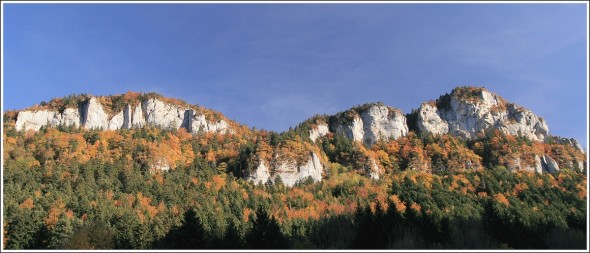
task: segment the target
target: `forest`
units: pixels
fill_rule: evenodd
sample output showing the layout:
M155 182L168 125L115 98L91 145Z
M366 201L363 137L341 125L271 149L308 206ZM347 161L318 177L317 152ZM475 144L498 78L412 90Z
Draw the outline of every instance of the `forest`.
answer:
M585 249L587 241L587 172L564 166L557 174L538 173L512 169L508 164L518 156L525 161L535 154L549 153L563 165L575 158L585 160L585 155L569 146L555 143L537 143L495 131L477 140L467 141L450 135L424 136L412 133L396 140L382 140L369 148L340 135L329 134L312 143L306 132L309 122L283 133L245 128L230 134L202 133L192 134L183 129L164 129L149 127L111 131L89 130L71 127L42 127L40 131L16 131L10 117L5 117L3 132L3 249L344 249ZM319 149L325 156L326 170L322 182L303 181L290 188L279 179L256 185L243 179L245 171L250 165L253 153L263 154L265 149L278 149L287 143ZM365 170L367 157L375 158L384 172L377 181L368 177ZM164 157L170 164L170 171L152 170L155 157ZM471 166L467 160L482 166Z

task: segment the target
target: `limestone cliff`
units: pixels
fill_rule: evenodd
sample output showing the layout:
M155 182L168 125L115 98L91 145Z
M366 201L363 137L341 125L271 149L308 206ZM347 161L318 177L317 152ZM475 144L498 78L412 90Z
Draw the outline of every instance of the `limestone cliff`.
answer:
M247 175L246 179L255 183L255 184L268 182L270 180L274 182L280 177L280 179L285 186L292 186L299 182L302 182L310 178L315 182L318 182L322 180L322 175L324 168L317 154L310 152L305 162L301 163L290 157L285 157L279 153L275 153L273 159L269 162L260 159L256 168ZM270 163L270 167L266 165Z
M181 126L184 121L185 113L189 108L184 108L174 105L165 103L155 98L151 98L146 100L142 101L142 109L145 116L146 124L163 128L177 129ZM190 118L192 115L189 115Z
M258 160L258 165L255 170L251 171L246 177L246 179L254 183L254 184L258 184L263 183L261 184L267 183L271 175L266 161L262 160Z
M324 136L328 134L329 133L329 129L327 124L326 123L322 123L312 127L312 128L309 132L310 139L314 142L319 138Z
M408 129L405 116L399 110L388 107L380 103L374 104L367 104L357 108L352 109L334 116L330 128L334 132L338 134L342 134L355 141L360 141L366 145L371 146L380 139L396 139L407 135Z
M453 90L452 93L440 97L437 101L424 103L420 107L417 111L417 119L416 123L417 127L420 132L438 135L449 133L470 140L479 138L483 136L489 131L493 129L497 129L503 133L518 136L522 136L534 141L544 141L549 135L548 127L543 118L538 117L530 111L520 106L507 102L499 96L490 92L483 88L461 87Z
M19 112L16 122L15 127L17 130L26 129L32 129L37 131L43 126L48 126L55 127L60 125L73 126L79 127L81 120L80 115L77 109L71 108L67 108L61 114L57 111L51 110L46 110L24 111Z
M65 126L83 127L87 129L92 129L115 130L147 126L152 126L166 128L178 129L182 127L186 128L188 132L196 133L200 131L207 132L218 132L222 133L233 132L229 123L223 119L210 120L204 114L200 113L189 105L182 106L165 102L160 99L152 97L148 97L135 104L126 104L121 111L113 112L109 113L113 108L106 107L101 103L99 98L91 96L82 100L78 108L66 108L60 113L56 108L35 108L18 112L15 125L16 130L27 130L31 129L37 131L43 126L55 127L60 125Z
M547 155L540 156L535 154L533 164L528 164L524 163L520 157L515 158L511 163L507 165L508 169L512 171L523 170L531 172L542 173L557 173L560 169L559 164L551 156ZM573 166L570 168L578 169Z

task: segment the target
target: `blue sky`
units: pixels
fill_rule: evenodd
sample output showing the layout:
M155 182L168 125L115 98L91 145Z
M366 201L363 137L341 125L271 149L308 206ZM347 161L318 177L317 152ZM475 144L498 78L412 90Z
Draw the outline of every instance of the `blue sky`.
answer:
M74 93L88 93L96 95L120 94L127 91L156 92L220 111L231 119L256 128L283 131L316 114L332 114L362 103L381 101L406 113L427 101L463 85L483 86L545 118L553 135L574 137L587 148L587 29L586 24L587 8L584 4L288 4L4 4L3 23L4 69L2 102L5 110L26 108L40 102Z

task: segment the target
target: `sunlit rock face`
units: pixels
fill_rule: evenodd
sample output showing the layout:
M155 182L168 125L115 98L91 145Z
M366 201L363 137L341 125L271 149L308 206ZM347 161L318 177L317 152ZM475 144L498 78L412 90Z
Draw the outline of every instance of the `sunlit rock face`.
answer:
M186 109L173 105L165 103L157 99L153 98L151 99L147 99L142 102L142 108L145 116L146 124L151 126L155 126L164 128L177 129L181 126L184 120L184 113Z
M38 111L23 111L19 112L15 126L16 130L27 130L31 129L37 131L43 126L56 126L60 121L60 116L57 111L40 110Z
M558 172L560 169L558 163L551 157L547 155L546 155L541 158L541 162L543 170L543 172L554 173Z
M62 125L67 126L83 127L89 129L115 130L153 126L163 128L178 129L182 127L193 133L204 132L233 133L234 131L228 122L222 119L214 122L206 119L205 115L199 114L192 109L182 107L164 102L158 99L154 98L147 99L136 105L126 104L123 110L114 113L114 115L109 115L98 99L94 97L91 97L82 103L79 108L67 108L61 113L55 110L42 109L40 110L23 110L18 113L15 126L16 130L27 130L31 129L37 131L43 126L50 126L54 127Z
M223 133L232 132L228 123L224 120L220 120L216 122L212 122L207 120L204 115L200 115L191 110L189 110L186 116L188 120L187 121L187 127L191 132L196 133L201 132L199 131L206 132L216 132Z
M255 169L246 176L246 180L250 181L256 184L270 182L268 181L276 182L278 178L285 185L290 187L299 182L302 182L310 178L315 182L321 181L324 168L317 154L311 152L307 157L307 159L304 163L300 164L296 161L290 158L281 157L280 154L275 154L275 157L269 162L263 161L259 161Z
M489 131L493 129L497 129L506 134L525 137L534 141L544 141L549 135L549 131L547 125L543 119L537 116L530 111L514 104L508 103L498 96L482 88L465 91L460 89L456 89L450 94L434 102L422 104L418 111L417 120L416 124L420 132L438 135L449 133L470 140L479 138L483 136Z
M315 153L311 153L305 163L299 165L294 161L289 159L281 160L274 161L273 172L272 178L276 180L277 177L280 177L284 185L289 186L294 186L297 182L301 182L305 180L309 177L315 182L318 182L322 180L322 173L324 168L320 161L318 157Z
M408 129L405 116L399 111L380 104L374 104L356 113L351 121L342 120L332 124L331 129L338 134L342 134L355 141L360 141L369 147L379 140L397 139L407 135Z
M309 132L310 139L314 142L319 138L320 138L328 134L329 132L329 128L327 124L323 123L321 124L319 124L311 129Z
M448 133L449 127L446 121L442 119L437 107L431 104L425 103L420 108L418 112L419 117L417 123L418 129L422 132L426 132L435 135L440 135Z
M262 160L263 161L259 161L259 163L255 170L250 173L250 174L246 176L246 180L253 182L254 184L258 184L262 183L263 184L267 182L270 177L270 172L266 162Z

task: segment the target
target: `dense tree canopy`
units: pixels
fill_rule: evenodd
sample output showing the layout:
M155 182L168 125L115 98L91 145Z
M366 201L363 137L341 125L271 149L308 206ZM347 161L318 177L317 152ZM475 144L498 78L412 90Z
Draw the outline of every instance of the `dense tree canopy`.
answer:
M568 162L586 158L571 147L553 143L536 143L494 132L476 141L467 141L451 136L419 136L413 133L396 140L382 140L370 148L339 135L329 134L313 143L305 133L305 124L282 134L243 128L231 134L201 133L194 135L182 130L147 128L113 131L101 131L72 128L43 128L38 132L18 132L6 121L3 134L4 249L151 249L234 248L267 249L290 248L313 249L374 248L427 249L491 249L506 248L529 249L582 249L586 246L587 201L587 173L567 166ZM279 182L255 185L243 179L244 171L253 168L253 155L266 156L277 150L296 158L310 148L321 154L326 170L326 177L319 183L303 182L289 188ZM557 174L543 174L511 169L511 161L518 156L526 164L536 155L551 154L563 167ZM369 179L366 172L367 163L374 159L382 170L380 180ZM154 169L160 159L165 159L171 169L167 172Z

